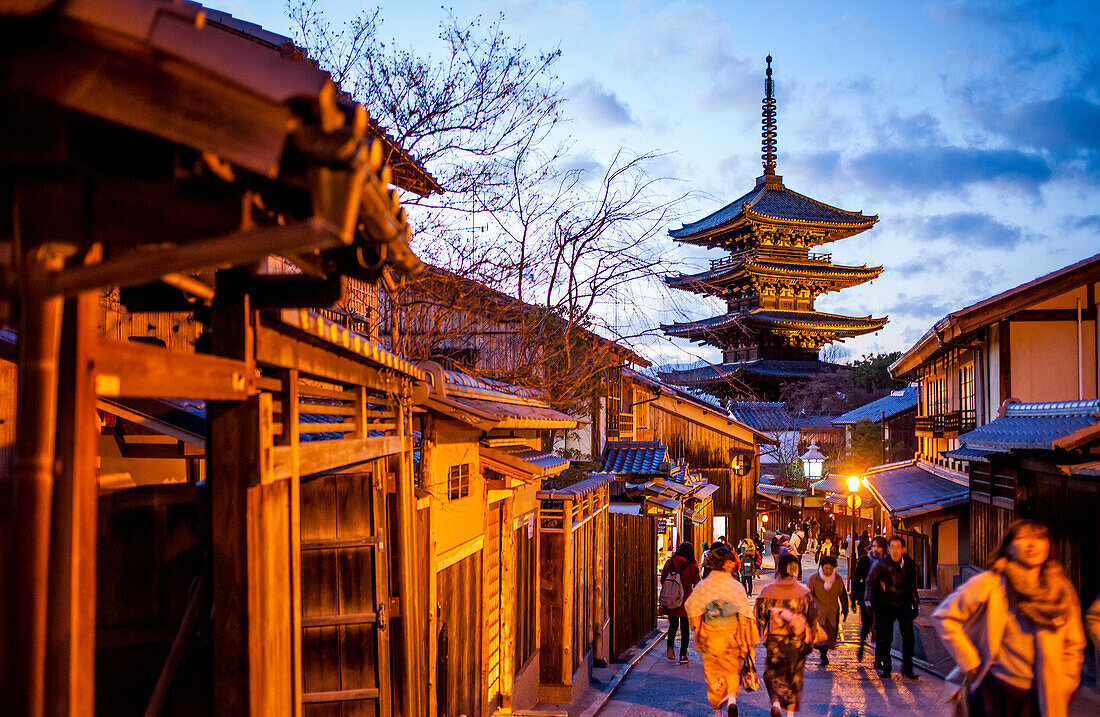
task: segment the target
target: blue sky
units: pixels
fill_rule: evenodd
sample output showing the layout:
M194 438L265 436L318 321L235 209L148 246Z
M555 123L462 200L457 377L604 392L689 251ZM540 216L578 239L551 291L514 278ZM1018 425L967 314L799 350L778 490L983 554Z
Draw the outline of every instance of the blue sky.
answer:
M820 297L818 309L854 315L890 315L890 323L880 333L845 342L852 353L906 349L942 314L1100 251L1100 27L1094 2L857 2L703 2L510 0L503 2L455 2L448 5L459 18L504 13L507 33L535 49L562 48L557 73L569 95L567 128L575 140L572 162L598 171L618 148L668 153L656 169L693 194L685 206L685 222L699 218L747 191L761 172L759 130L764 57L772 53L777 84L779 136L778 170L788 187L827 203L880 216L874 230L829 246L837 263L884 265L887 271L874 283ZM437 50L438 21L445 11L436 3L382 2L383 35L423 53ZM641 295L636 308L653 324L720 313L721 305ZM275 2L233 0L213 5L279 33L290 31L283 7ZM694 346L684 351L653 337L643 351L658 361L720 358L716 351ZM332 20L347 18L364 4L321 1ZM669 250L699 270L718 252Z

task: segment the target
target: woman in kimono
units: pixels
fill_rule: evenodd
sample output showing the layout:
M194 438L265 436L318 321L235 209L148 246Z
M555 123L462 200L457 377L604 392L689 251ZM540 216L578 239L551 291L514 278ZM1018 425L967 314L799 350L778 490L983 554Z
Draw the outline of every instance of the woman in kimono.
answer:
M738 713L736 700L742 685L742 668L760 638L745 589L735 576L740 566L739 556L728 546L722 545L710 549L706 563L707 573L683 604L691 626L696 632L696 646L702 657L709 702L715 711L715 717L722 717L724 704L726 717L736 717Z
M837 559L832 556L822 556L818 570L811 575L807 582L807 586L816 606L818 614L817 623L824 631L827 637L826 641L816 645L820 653L822 666L827 666L829 662L827 652L836 648L838 632L841 623L840 614L846 620L849 608L847 592L843 582L837 574Z
M800 707L806 657L812 649L817 609L808 589L798 582L799 559L793 555L782 555L777 564L777 580L761 590L756 600L755 614L765 641L767 657L764 679L771 701L771 717L782 717L784 710L789 717Z

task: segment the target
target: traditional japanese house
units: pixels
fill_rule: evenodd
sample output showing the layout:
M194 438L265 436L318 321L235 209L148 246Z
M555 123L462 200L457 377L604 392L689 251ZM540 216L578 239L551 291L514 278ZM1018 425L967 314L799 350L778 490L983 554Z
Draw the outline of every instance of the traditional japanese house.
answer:
M888 395L859 407L832 419L833 426L842 427L845 432L845 445L851 448L852 438L852 426L863 419L877 425L881 433L885 453L888 449L895 454L914 455L918 447L915 432L915 421L919 399L919 385L913 384L903 389L893 391ZM880 463L887 463L892 456L883 455Z
M3 679L10 714L302 714L355 713L421 715L428 709L426 607L419 602L410 407L427 396L425 373L361 335L301 307L340 299L348 276L372 284L384 269L399 278L420 268L384 159L392 148L376 137L364 109L341 98L328 74L274 51L262 35L237 32L193 3L79 0L52 7L21 27L20 40L0 59L0 98L9 129L0 140L0 209L10 220L0 224L0 323L16 323L19 413L4 407L4 431L15 428L13 469L4 461L0 513ZM191 315L151 336L138 318L98 325L105 292L131 314ZM254 270L275 254L303 269L300 275L272 277Z
M728 257L712 260L709 271L668 277L670 287L725 300L728 312L714 317L662 326L667 335L719 347L723 354L721 364L660 374L660 378L668 383L701 389L724 400L745 398L775 400L783 384L840 369L817 358L822 345L882 329L887 318L843 316L817 311L813 304L819 295L868 282L881 274L882 267L834 265L829 254L810 250L867 231L878 218L840 209L789 190L776 172L775 102L769 57L765 85L763 139L763 173L752 190L712 214L668 233L676 241L728 251Z
M491 714L498 708L507 711L532 707L539 699L541 634L549 635L552 628L540 626L540 576L544 569L537 521L543 480L561 474L570 461L541 451L544 431L576 427L575 419L553 410L531 391L444 369L436 363L421 364L431 379L431 392L423 407L414 414L413 424L420 437L417 461L419 547L422 552L424 603L431 608L424 618L429 626L429 649L434 667L427 677L431 687L430 715Z
M1100 579L1093 567L1100 558L1100 541L1095 528L1100 509L1100 400L1094 399L1027 403L1011 400L1005 403L993 420L959 437L960 447L951 452L969 464L971 515L971 557L975 564L995 548L1007 524L1018 518L1037 519L1049 527L1053 552L1077 590L1083 606L1091 605L1100 592Z
M1099 254L949 314L937 323L890 368L894 378L920 382L920 396L914 430L919 443L917 461L905 470L920 469L927 485L926 500L951 503L958 485L969 486L969 495L961 507L951 506L947 512L926 512L914 538L928 543L942 592L958 582L968 566L980 565L1018 507L1014 479L1010 479L1014 457L1005 464L983 460L986 451L966 447L963 436L1006 415L1007 405L1018 401L1041 403L1096 399L1100 380L1096 318L1097 285L1100 280ZM1052 526L1060 525L1067 544L1087 545L1094 540L1094 530L1072 527L1059 512L1031 512ZM990 490L991 476L1006 476L999 491ZM1056 412L1045 419L1042 408L1034 410L1036 419L1055 421ZM883 482L891 480L889 470L874 474ZM1074 484L1074 490L1085 490L1087 482ZM1083 502L1091 500L1087 491L1080 494ZM974 482L975 469L985 480ZM1027 510L1039 511L1040 501Z

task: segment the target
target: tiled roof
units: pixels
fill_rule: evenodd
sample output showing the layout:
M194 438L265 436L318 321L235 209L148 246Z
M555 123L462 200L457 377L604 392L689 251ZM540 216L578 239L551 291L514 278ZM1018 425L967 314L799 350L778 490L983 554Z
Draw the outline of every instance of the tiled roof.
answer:
M601 462L601 471L605 473L620 474L669 474L669 461L667 447L657 441L613 441L606 444ZM666 464L663 468L662 463Z
M834 429L833 420L841 414L837 411L811 410L804 410L795 416L794 420L798 428L803 429L811 429L816 428L830 430Z
M712 333L731 327L741 325L794 330L803 329L830 331L864 333L876 330L885 325L887 318L859 317L852 317L821 312L765 309L755 309L745 313L729 313L695 321L670 324L661 326L664 332L674 336L685 337L707 333Z
M514 471L518 471L521 478L556 475L569 466L570 461L559 456L520 445L495 447L482 445L480 449L483 464L497 471L515 475Z
M834 425L849 425L865 419L877 422L881 420L883 415L888 419L905 412L916 408L919 396L919 386L911 385L904 389L892 392L888 395L843 414L832 421Z
M1004 416L959 437L959 441L967 448L1002 450L1022 449L1051 450L1055 448L1055 442L1096 426L1100 418L1100 399L1036 403L1013 403L1005 408Z
M829 373L842 370L841 366L820 361L804 361L761 359L756 359L706 366L698 368L658 373L663 381L688 386L703 386L707 384L721 382L741 374L771 378L809 378L824 373Z
M565 498L574 498L588 494L601 488L614 481L615 476L609 474L591 473L587 478L571 485L561 488L555 488L542 490L537 493L538 499L559 500Z
M731 414L740 421L758 430L771 432L796 430L796 425L784 402L760 402L736 401L729 404Z
M911 463L879 471L870 471L865 475L865 479L876 499L895 517L909 518L962 504L969 500L969 485L965 482L955 481L926 469L918 463Z
M766 182L761 180L753 189L717 211L701 219L669 232L670 237L684 239L731 224L744 217L803 222L819 225L843 227L870 227L878 218L874 216L865 216L860 212L850 212L817 201L786 188L780 181Z
M796 278L825 278L831 280L836 286L846 286L855 285L877 277L883 271L882 267L848 266L817 262L810 263L760 260L747 257L725 266L695 274L681 274L673 276L667 276L663 279L669 286L689 290L711 286L717 287L724 285L731 280L752 275L774 276Z

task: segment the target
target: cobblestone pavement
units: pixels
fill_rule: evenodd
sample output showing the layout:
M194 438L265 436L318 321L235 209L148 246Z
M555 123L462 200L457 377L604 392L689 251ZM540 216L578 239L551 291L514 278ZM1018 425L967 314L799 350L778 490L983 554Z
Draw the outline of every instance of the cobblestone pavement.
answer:
M823 668L816 652L807 659L801 715L892 717L907 715L935 716L949 713L943 698L946 685L940 679L917 670L922 679L914 682L903 678L899 675L900 664L895 664L894 679L882 680L873 668L873 646L868 646L862 663L856 663L859 617L851 614L844 628L842 641L830 655L830 665ZM707 700L701 660L693 645L689 652L690 665L683 665L667 660L663 641L641 660L619 686L612 698L599 713L600 717L710 716L714 714ZM761 717L769 714L770 704L763 684L760 690L750 693L742 692L737 703L742 717ZM757 671L762 674L765 657L763 645L757 645L756 656ZM816 567L808 557L805 563L806 576ZM753 589L758 592L768 581L759 579Z

